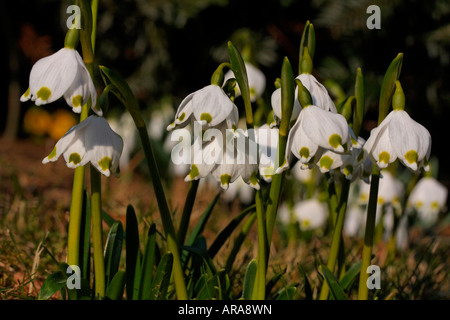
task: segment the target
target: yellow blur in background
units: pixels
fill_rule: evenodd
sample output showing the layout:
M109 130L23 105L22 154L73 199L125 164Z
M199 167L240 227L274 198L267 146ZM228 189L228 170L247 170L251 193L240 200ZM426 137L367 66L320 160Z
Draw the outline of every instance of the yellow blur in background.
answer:
M24 123L23 123L25 131L30 134L37 137L48 136L53 140L57 141L73 126L77 124L76 120L72 112L64 109L59 109L50 114L48 111L40 107L34 106L27 110L24 116Z

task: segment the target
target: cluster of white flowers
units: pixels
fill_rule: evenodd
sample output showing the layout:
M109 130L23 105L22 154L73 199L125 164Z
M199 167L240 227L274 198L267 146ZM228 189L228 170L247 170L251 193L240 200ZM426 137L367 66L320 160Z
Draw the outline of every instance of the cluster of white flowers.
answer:
M123 147L122 138L112 130L107 121L102 117L103 113L97 105L97 93L89 73L78 51L72 48L64 47L55 53L36 62L32 68L29 79L29 87L19 100L23 102L31 99L37 105L44 105L55 101L63 96L67 103L75 113L80 113L83 105L90 100L92 109L96 114L88 117L79 124L71 128L56 144L52 152L41 162L45 163L56 161L62 154L68 167L75 168L90 163L100 172L106 176L110 176L111 172L115 175L119 176L119 162Z

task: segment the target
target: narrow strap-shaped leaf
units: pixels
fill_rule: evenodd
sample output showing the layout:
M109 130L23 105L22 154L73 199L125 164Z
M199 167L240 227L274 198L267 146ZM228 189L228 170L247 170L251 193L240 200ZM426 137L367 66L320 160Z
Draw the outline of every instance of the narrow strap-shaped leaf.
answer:
M135 290L134 285L135 279L136 267L139 263L138 260L139 244L139 240L138 225L137 220L134 209L131 205L128 205L126 213L126 240L125 244L126 250L126 285L127 299L132 299Z
M81 225L80 238L80 247L79 260L81 271L81 277L89 283L90 275L90 253L91 245L90 241L91 233L91 218L90 199L87 191L85 189L83 200L83 205Z
M61 270L58 270L47 277L42 286L39 293L39 300L47 300L58 291L60 290L66 285L67 277Z
M121 270L115 274L110 283L106 291L106 297L107 299L116 300L121 300L123 297L126 279L126 275L125 271Z
M388 113L391 103L395 88L395 82L399 79L401 71L403 59L403 53L399 53L393 60L389 66L385 74L382 84L380 92L379 105L379 112L378 125L382 122Z
M333 274L326 266L322 264L320 268L325 279L327 283L334 298L334 299L339 300L348 300L348 298L340 284Z
M352 266L350 268L345 274L340 281L341 286L344 290L348 290L355 279L359 274L361 269L361 260L360 260Z
M116 221L111 227L106 241L105 254L105 263L106 283L107 287L112 280L114 276L118 270L121 256L123 240L124 235L122 223L120 221Z
M153 280L153 268L155 263L156 249L156 225L152 224L149 229L148 236L145 248L142 265L141 277L139 293L139 299L148 300L150 297L151 284Z
M209 249L208 248L208 253L211 258L213 258L227 240L232 233L236 228L248 214L255 211L255 205L251 205L253 206L248 207L245 209L228 224L219 234L211 245Z
M313 24L311 24L309 20L305 24L300 43L299 54L299 74L303 73L302 66L303 55L305 51L305 48L308 48L308 50L311 60L314 58L315 50L315 42L316 42L314 29Z
M305 298L307 300L312 300L313 296L313 292L312 287L306 273L303 268L299 265L298 264L298 269L302 275L304 280L304 284Z
M159 264L155 273L155 276L152 282L151 289L149 296L149 300L160 300L165 299L167 295L168 287L170 283L171 272L173 263L173 255L169 252L164 254Z
M276 296L276 300L293 300L295 293L297 289L295 286L291 285L281 289L279 292L277 298Z
M196 238L202 233L207 222L212 212L212 211L220 196L220 191L213 199L203 213L201 217L189 236L187 243L187 246L192 246L194 243Z
M246 300L251 300L256 277L257 269L257 261L253 258L247 266L244 278L242 294L242 298Z
M354 93L356 101L356 106L353 111L353 124L352 128L357 138L358 137L362 124L365 111L365 97L364 78L361 69L362 68L358 68L356 77L355 86L355 93Z

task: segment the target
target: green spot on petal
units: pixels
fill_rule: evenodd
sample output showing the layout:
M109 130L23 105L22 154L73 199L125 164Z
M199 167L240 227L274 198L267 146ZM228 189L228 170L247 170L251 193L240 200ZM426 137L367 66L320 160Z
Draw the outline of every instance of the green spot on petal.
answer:
M98 163L102 170L105 171L110 169L112 160L108 157L103 157Z
M336 149L338 147L342 144L342 138L337 134L332 134L329 139L329 143L332 147Z
M190 172L189 175L190 178L193 179L199 175L199 171L197 166L193 164Z
M231 179L231 176L228 174L224 174L220 176L220 181L222 185L228 185Z
M301 221L301 226L303 230L304 228L304 230L309 228L311 224L310 220L309 219L305 219Z
M344 169L344 174L347 176L349 176L353 174L353 166L351 165L347 165Z
M39 98L44 101L48 100L50 98L51 94L51 90L49 88L45 87L41 87L37 92L36 94L37 98Z
M309 158L310 154L309 148L305 147L303 147L301 148L299 153L301 157L305 158Z
M74 107L78 107L82 106L83 100L82 96L81 95L77 95L72 98L72 103Z
M389 163L390 158L390 154L388 152L384 151L379 154L379 162L383 162L387 164Z
M184 119L186 114L183 112L178 118L179 121L183 121L183 119Z
M54 158L56 155L56 146L55 146L52 151L48 156L47 158L50 159Z
M200 116L200 120L203 121L203 120L207 122L208 123L210 123L212 120L212 116L208 113L202 113Z
M256 173L253 173L250 178L249 180L252 185L257 185L259 183L258 179L256 175ZM273 175L273 169L271 170L272 172Z
M72 153L71 155L70 153L69 159L69 163L72 162L76 165L77 164L81 162L81 156L77 153Z
M28 88L24 94L23 95L24 97L28 97L30 94L30 87L28 87Z
M405 155L405 159L411 164L416 163L418 159L418 153L414 150L409 150Z
M319 164L321 168L330 169L334 161L332 158L326 155L320 158Z

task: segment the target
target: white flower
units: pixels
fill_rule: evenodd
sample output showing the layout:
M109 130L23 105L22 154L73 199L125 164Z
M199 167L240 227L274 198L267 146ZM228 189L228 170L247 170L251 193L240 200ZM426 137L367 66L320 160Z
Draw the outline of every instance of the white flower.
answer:
M428 226L434 224L437 220L439 213L445 208L447 199L448 192L447 188L434 178L430 177L423 177L416 185L412 191L408 199L407 205L409 209L414 208L418 214L418 218Z
M326 204L321 202L316 199L309 199L297 203L293 208L293 212L299 222L300 228L303 231L312 230L324 227L327 220L328 214L328 208Z
M196 138L191 146L191 170L185 178L185 182L201 178L205 178L210 175L219 183L223 189L227 190L230 184L240 177L249 185L255 189L259 189L259 181L257 177L258 165L256 155L248 152L250 143L249 139L241 129L235 130L228 129L224 130L224 126L222 125L222 130L216 129L207 130L202 138ZM212 141L204 143L201 140Z
M30 73L28 90L21 96L20 100L24 102L30 99L38 106L53 102L63 96L69 106L71 106L75 113L80 113L83 105L91 98L92 110L101 117L102 111L96 108L97 93L88 71L79 53L75 49L63 48L53 54L39 60L34 65Z
M377 221L379 220L383 206L391 206L398 211L401 209L401 199L404 193L404 186L402 182L394 177L389 171L383 170L381 172L379 183L377 203L377 212L376 217ZM359 199L361 204L367 204L369 199L370 189L370 184L365 183L361 180L359 185L360 187L360 195Z
M329 150L339 153L348 152L351 145L351 136L353 133L349 127L346 120L342 115L324 110L314 105L310 105L302 109L298 118L289 133L286 147L285 164L277 170L277 173L284 171L288 168L292 154L299 159L302 164L307 165L315 162L314 157L322 154ZM324 163L324 167L332 168L330 163ZM327 157L325 161L329 160Z
M360 236L364 229L365 221L365 212L362 207L358 205L352 204L348 209L346 213L344 224L344 231L346 235L351 237Z
M85 165L89 162L99 171L109 178L111 172L117 176L119 176L118 168L123 146L122 138L112 130L107 122L104 118L92 115L77 125L71 128L56 144L53 150L47 157L43 159L42 163L55 162L62 153L69 168L74 168Z
M123 149L121 154L121 158L120 165L121 169L125 169L128 165L132 154L136 147L137 135L137 131L134 122L130 113L125 111L120 117L108 119L111 129L123 138Z
M415 121L403 110L393 110L387 116L380 124L380 125L372 130L368 139L364 147L373 162L380 169L386 168L389 164L393 162L398 158L402 163L413 171L417 171L423 166L425 171L429 171L428 161L431 150L431 136L427 129Z
M170 131L176 127L183 127L190 123L190 119L201 123L203 127L216 127L225 122L228 128L235 128L239 119L239 115L237 107L229 98L221 87L211 84L195 92L188 95L181 103L175 115L175 121L166 128Z
M263 72L252 64L245 61L245 65L247 73L248 83L250 92L250 98L251 102L255 102L259 97L261 97L265 89L266 83L266 78ZM224 82L231 78L235 78L233 71L229 70L224 76ZM241 93L238 84L235 87L235 96L238 97Z
M304 87L308 90L311 96L312 100L312 104L324 110L336 113L337 111L333 101L329 95L327 90L312 74L304 73L299 75L296 79L299 79ZM296 98L297 96L297 89L296 90Z
M299 79L302 83L303 86L307 89L311 96L312 101L312 105L316 106L323 110L332 112L337 114L337 111L333 101L329 95L326 89L313 75L309 74L301 74L295 79ZM272 126L278 124L281 118L281 89L279 88L272 93L271 104L273 109L275 122ZM291 121L295 121L298 117L302 108L299 102L298 97L298 85L295 90L295 95L294 104L291 116Z
M259 169L260 175L265 181L270 182L275 172L276 161L279 133L277 128L271 128L266 124L265 124L255 130L255 135L256 141L258 145L259 157Z
M243 204L247 205L251 203L253 199L255 189L251 187L246 183L244 181L241 176L234 181L234 182L230 183L228 189L223 193L222 198L226 201L231 203L238 198Z

